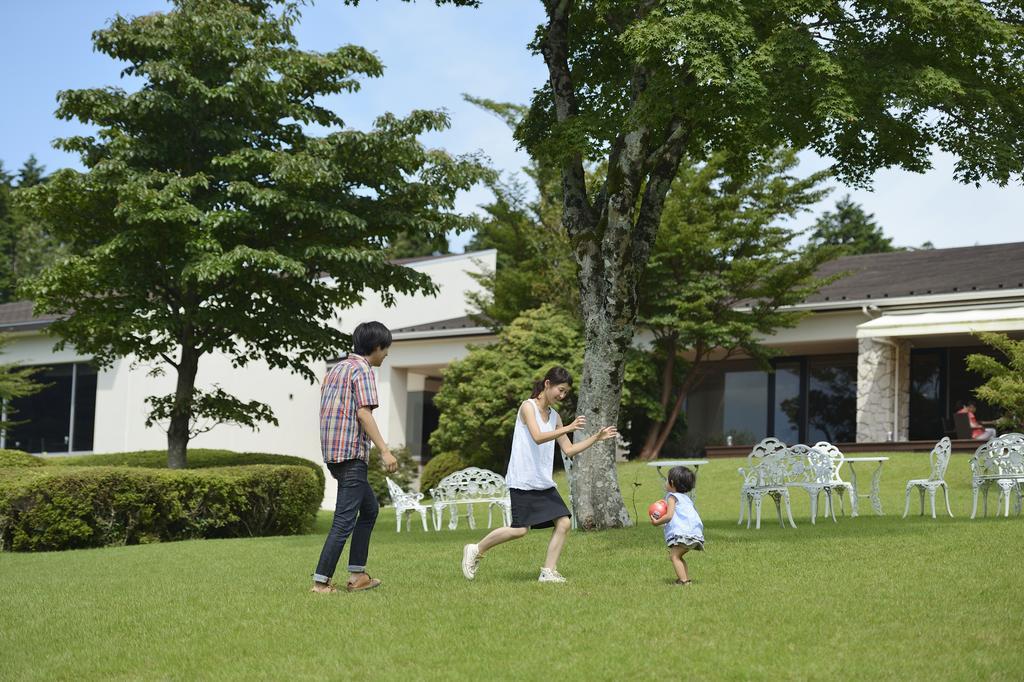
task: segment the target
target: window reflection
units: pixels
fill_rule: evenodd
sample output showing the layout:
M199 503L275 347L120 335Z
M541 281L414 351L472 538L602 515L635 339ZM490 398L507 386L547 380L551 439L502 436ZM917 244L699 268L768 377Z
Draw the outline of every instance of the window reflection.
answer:
M0 437L3 447L22 450L32 453L82 451L90 451L93 447L97 382L97 371L86 363L56 365L42 369L34 374L33 379L45 387L35 394L12 400L4 406L9 420L16 423Z
M775 376L774 421L773 436L788 444L793 444L799 442L799 427L801 415L800 386L800 363L795 360L776 363Z
M734 361L710 364L704 368L705 378L687 398L685 412L687 429L683 450L684 454L698 454L706 445L724 445L731 435L733 445L751 445L770 434L789 444L827 440L834 443L855 442L856 435L857 356L852 354L780 359L775 363L774 380L769 383L769 375L755 361ZM771 433L769 433L769 410L771 414Z
M856 427L857 365L855 356L814 356L808 358L807 421L807 442L812 443L823 440L832 443L854 442L856 438Z
M946 415L943 385L943 367L945 360L945 353L943 349L915 350L911 352L910 371L909 421L909 436L911 440L920 440L937 439L945 430L943 422Z
M767 406L767 374L760 370L740 370L726 372L725 385L723 425L723 432L726 437L731 436L734 443L751 444L763 438L766 434Z

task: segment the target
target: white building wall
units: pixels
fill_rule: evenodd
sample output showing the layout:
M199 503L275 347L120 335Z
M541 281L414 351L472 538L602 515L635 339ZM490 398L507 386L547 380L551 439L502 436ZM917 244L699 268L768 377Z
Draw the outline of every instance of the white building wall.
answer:
M480 292L482 287L468 274L492 271L496 268L496 250L492 249L468 254L459 254L413 263L408 266L428 275L441 288L437 296L407 295L396 295L394 307L386 307L378 295L369 291L364 292L365 300L362 304L343 311L338 318L338 328L350 334L359 323L370 320L377 320L392 329L417 325L465 316L470 312L466 296L468 292Z
M317 380L313 383L286 370L268 368L265 362L253 362L243 367L234 367L226 354L212 354L201 357L196 385L204 389L217 385L242 400L257 400L271 406L280 424L263 426L256 430L223 424L191 441L190 446L296 455L321 462L319 438L319 383L326 371L325 361L310 366ZM146 428L147 396L167 394L174 391L175 373L169 366L158 377L150 374L156 363L134 365L127 357L98 373L94 444L94 452L117 452L166 448L166 434L158 427ZM367 290L364 303L343 312L337 322L341 330L350 333L361 321L378 320L393 329L456 318L468 314L467 292L480 290L480 286L468 273L495 269L497 251L491 250L411 263L407 266L429 275L440 290L437 296L396 295L395 305L387 308L379 295ZM381 406L376 415L384 438L395 448L404 444L405 436L408 367L441 367L466 354L465 343L440 339L409 343L409 348L398 348L376 372ZM29 365L49 365L90 360L70 346L59 352L53 350L54 340L41 332L15 333L1 360ZM333 505L334 483L330 476L326 501Z
M264 362L253 362L243 368L232 367L230 360L224 354L210 354L200 359L197 387L210 390L216 385L242 400L255 400L269 404L279 422L278 426L264 425L256 431L236 425L221 425L191 440L190 447L224 449L298 455L312 459L320 453L317 427L319 390L317 385L285 370L269 368ZM150 376L149 371L158 365L151 363L134 366L125 358L98 376L94 448L95 452L116 452L166 448L166 433L158 426L147 428L144 423L149 410L145 400L146 396L170 394L174 391L176 376L171 367L160 376ZM321 362L312 369L317 377L322 376L327 365Z
M857 310L851 311L817 313L808 315L802 318L795 327L778 330L769 337L762 337L762 341L774 347L804 347L815 344L833 344L843 342L850 345L851 352L856 349L857 326L869 319L861 312Z

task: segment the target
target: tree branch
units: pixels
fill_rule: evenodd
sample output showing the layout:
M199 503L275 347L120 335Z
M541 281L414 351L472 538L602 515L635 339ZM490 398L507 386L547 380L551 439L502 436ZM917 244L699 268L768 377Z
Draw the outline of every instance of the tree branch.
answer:
M647 183L645 187L634 234L634 243L638 249L650 249L658 229L666 197L672 183L678 172L679 166L689 140L689 129L682 120L676 120L670 133L664 143L645 160L645 167L649 170Z
M549 79L555 106L556 120L563 124L578 116L578 104L568 60L569 48L568 28L573 0L545 0L545 6L549 19L546 35L539 45L549 72ZM562 161L563 212L565 227L570 237L574 239L593 226L593 210L587 196L582 153L575 152Z

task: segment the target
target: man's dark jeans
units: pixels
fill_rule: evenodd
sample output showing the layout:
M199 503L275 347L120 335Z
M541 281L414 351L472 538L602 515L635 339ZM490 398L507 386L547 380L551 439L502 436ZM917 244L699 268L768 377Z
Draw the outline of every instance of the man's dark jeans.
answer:
M366 564L370 538L379 510L378 502L368 482L366 461L350 460L339 463L328 463L327 467L338 483L336 507L332 526L327 537L313 579L318 582L327 583L333 575L348 537L352 535L348 570L353 573L364 572Z

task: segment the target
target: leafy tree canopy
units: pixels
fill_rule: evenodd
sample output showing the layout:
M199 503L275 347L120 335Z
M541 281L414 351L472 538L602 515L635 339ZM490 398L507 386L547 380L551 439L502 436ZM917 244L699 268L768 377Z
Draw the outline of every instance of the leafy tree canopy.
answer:
M554 307L546 305L524 313L503 329L495 343L484 346L471 347L466 357L449 364L444 373L444 380L434 402L440 412L439 426L429 438L432 452L455 452L468 464L504 472L507 465L517 411L522 401L530 397L534 384L553 366L564 366L578 382L583 352L582 339L577 320ZM574 417L575 395L571 394L559 409L565 424Z
M1002 362L997 358L982 354L973 354L967 357L967 367L985 377L987 381L974 392L978 398L1003 410L999 425L1002 431L1024 431L1024 340L1013 340L1007 334L994 333L982 333L978 335L982 342L998 351L1006 359Z
M684 163L669 193L655 245L640 285L638 323L654 334L654 358L660 367L659 400L646 416L653 422L640 457L655 457L669 437L688 393L701 381L704 361L741 355L766 362L772 352L761 341L779 329L795 325L802 315L789 308L826 283L813 275L819 266L833 254L826 248L800 253L792 243L801 234L786 223L807 210L828 191L818 187L828 175L820 172L803 179L791 175L798 162L794 151L785 148L755 161L742 172L732 171L725 155L717 154L704 164Z
M47 269L28 287L40 311L68 314L52 328L59 338L106 365L123 355L173 368L179 377L173 397L155 397L156 417L167 417L170 465L183 466L190 425L197 417L252 425L268 416L264 408L215 392L205 399L195 390L199 359L207 353L225 353L237 367L259 360L316 379L309 363L338 354L350 341L330 324L339 309L355 305L367 287L391 303L395 294L435 291L427 276L391 263L386 244L411 229L435 239L473 224L453 211L455 195L485 175L476 157L456 157L422 146L416 136L450 125L444 112L415 111L404 118L383 113L369 132L346 128L341 114L321 104L321 97L358 90L361 79L382 75L381 61L364 48L348 45L323 53L300 50L293 30L300 17L299 4L252 0L172 0L170 11L132 18L118 16L92 36L96 50L126 64L123 73L144 81L133 93L117 87L62 91L56 115L98 127L98 134L60 139L59 148L80 154L87 171L62 170L24 193L24 203L74 254Z

